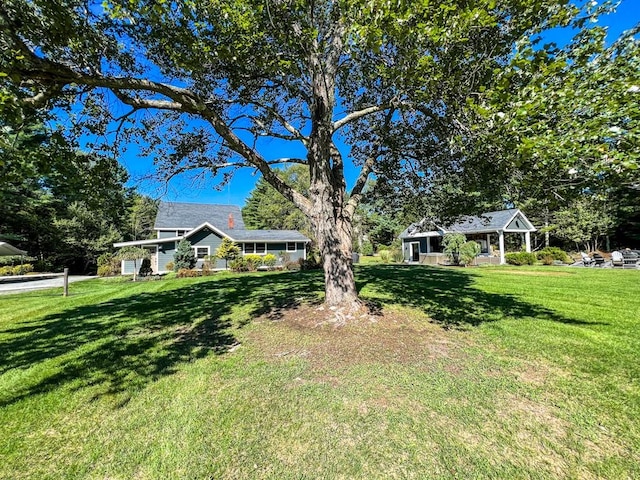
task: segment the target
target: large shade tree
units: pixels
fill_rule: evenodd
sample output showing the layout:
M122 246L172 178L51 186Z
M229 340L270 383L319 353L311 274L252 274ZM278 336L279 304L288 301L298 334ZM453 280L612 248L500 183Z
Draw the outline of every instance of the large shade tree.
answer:
M368 176L374 171L401 170L406 166L402 159L420 156L435 161L452 158L449 140L460 128L460 110L506 65L518 40L548 28L567 26L583 11L562 0L443 0L436 2L428 0L187 0L175 3L143 0L59 0L4 0L0 6L0 59L5 99L20 99L10 106L19 110L47 106L69 107L69 120L77 120L93 134L102 134L108 127L117 133L106 136L110 143L140 135L146 151L155 152L159 170L170 176L187 170L202 169L227 179L235 168L247 167L258 170L265 180L309 217L322 256L327 304L352 308L359 306L351 262L352 220ZM277 164L304 164L309 171L310 187L306 195L286 184L273 170ZM264 151L264 137L295 143L300 155L295 158L269 158ZM349 192L344 172L350 162L361 169ZM89 115L78 115L75 101L80 100Z

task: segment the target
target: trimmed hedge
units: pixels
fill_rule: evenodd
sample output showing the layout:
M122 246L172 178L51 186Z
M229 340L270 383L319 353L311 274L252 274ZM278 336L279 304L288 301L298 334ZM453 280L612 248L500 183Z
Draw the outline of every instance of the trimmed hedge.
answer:
M546 264L552 264L554 259L562 262L567 263L569 258L566 252L560 248L556 247L546 247L541 250L537 252L537 259L542 261ZM549 257L551 258L551 262L549 262Z
M513 252L505 254L505 258L507 263L513 265L534 265L537 259L536 254L527 252Z

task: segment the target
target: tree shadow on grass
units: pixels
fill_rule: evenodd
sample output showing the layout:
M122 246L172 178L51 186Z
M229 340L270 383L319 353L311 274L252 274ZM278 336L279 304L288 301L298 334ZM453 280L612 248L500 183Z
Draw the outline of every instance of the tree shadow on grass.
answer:
M116 395L125 398L154 380L176 372L182 364L211 355L222 355L237 343L236 332L250 320L261 315L277 319L284 309L294 308L298 303L318 302L323 290L323 272L315 271L267 275L219 276L212 279L159 282L155 291L128 295L95 304L79 306L19 323L3 330L0 342L0 375L16 369L33 369L25 375L18 375L14 386L0 393L0 405L10 404L30 396L65 388L81 390L90 387L93 396ZM357 267L356 276L360 290L366 286L366 300L387 304L408 306L422 310L435 322L446 328L464 328L507 318L534 318L579 325L594 323L565 317L547 308L525 302L513 295L486 293L474 286L475 273L462 270L424 267L392 266Z
M29 396L65 387L79 390L91 386L96 396L130 393L142 388L148 383L177 371L180 364L210 355L222 355L238 342L234 332L253 317L277 311L297 298L313 302L322 290L322 276L301 272L294 274L218 278L192 283L172 289L141 293L96 304L79 306L56 313L18 323L2 332L4 339L0 340L0 374L16 369L32 369L16 387L0 393L0 405L7 405Z
M473 285L477 275L469 269L441 268L424 266L394 265L383 265L357 268L358 285L360 292L366 285L368 294L384 303L413 307L424 311L434 322L446 328L462 329L507 318L533 318L577 325L594 325L594 323L566 317L550 309L526 302L514 295L484 292Z

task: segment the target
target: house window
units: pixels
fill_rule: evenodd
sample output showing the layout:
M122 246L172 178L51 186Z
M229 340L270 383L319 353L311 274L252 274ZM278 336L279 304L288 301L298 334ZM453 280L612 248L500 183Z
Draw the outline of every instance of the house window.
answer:
M244 254L265 254L266 252L266 243L244 243Z
M193 247L195 252L196 259L198 260L202 260L207 256L209 255L209 248L210 247L207 246L203 247Z
M289 252L296 252L297 250L297 244L294 242L287 242L286 247L286 251Z

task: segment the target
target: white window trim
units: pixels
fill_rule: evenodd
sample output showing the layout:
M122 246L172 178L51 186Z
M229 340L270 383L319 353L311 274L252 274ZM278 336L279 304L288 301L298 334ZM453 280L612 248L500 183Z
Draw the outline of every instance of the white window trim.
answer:
M244 242L243 245L243 255L253 254L258 255L264 255L268 254L267 244L266 242ZM246 244L250 243L254 245L254 251L252 252L247 252L246 249ZM257 250L257 246L261 244L261 245L264 245L264 252L262 253L258 253Z
M297 252L297 242L286 242L286 252L290 253ZM294 249L292 250L289 249L289 244L293 244L294 245Z
M197 249L201 249L205 248L207 249L207 253L206 256L209 256L210 254L210 246L193 246L193 244L191 248L194 250L194 254L196 258L196 262L197 261L199 260L197 255L198 253Z

